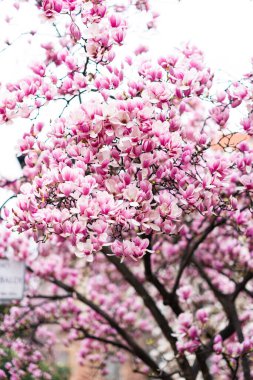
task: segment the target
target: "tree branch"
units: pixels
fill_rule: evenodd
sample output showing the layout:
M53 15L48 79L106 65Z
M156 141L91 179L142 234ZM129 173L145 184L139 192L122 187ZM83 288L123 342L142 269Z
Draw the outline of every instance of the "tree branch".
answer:
M125 264L120 262L120 261L117 257L112 255L112 253L108 247L104 247L102 251L106 256L108 261L112 263L122 275L125 280L134 288L138 295L142 298L145 305L148 309L160 328L163 334L169 342L172 348L177 360L179 366L181 370L184 375L186 380L193 380L192 370L185 356L183 355L178 356L178 353L176 345L176 339L174 336L173 331L168 324L167 320L159 309L154 301L150 295L145 288L137 279Z
M153 284L154 286L158 291L161 296L162 296L164 305L169 305L177 316L181 313L183 312L176 298L176 295L174 295L168 292L164 286L153 273L152 271L151 264L151 253L147 252L144 257L144 262L145 274L146 280Z
M219 302L220 302L229 321L233 327L234 332L236 332L239 342L243 342L244 340L243 332L241 326L234 301L235 301L235 295L237 292L234 293L232 297L229 295L225 295L216 288L212 283L205 271L199 263L195 259L191 259L197 268L201 276L207 283L210 288L213 292ZM244 380L249 380L251 379L249 362L247 356L242 356L242 364L244 376ZM238 289L243 285L242 290L250 278L247 275L244 280L239 286Z
M66 284L59 280L52 278L47 278L46 280L56 285L67 292L73 295L80 301L89 307L97 313L110 324L130 347L136 356L140 358L143 362L157 374L159 374L162 379L167 380L172 380L170 376L165 372L159 369L157 363L150 357L146 351L142 349L124 329L108 314L98 306L76 290L72 287ZM33 273L33 269L28 266L27 267L28 270Z
M89 333L84 329L81 328L77 330L81 331L81 332L85 335L79 339L81 339L86 338L96 340L106 344L112 345L116 347L120 348L131 353L132 354L134 354L132 350L127 346L118 341L113 340L97 336L94 335Z
M65 299L73 296L71 294L59 295L55 295L53 296L40 294L38 295L33 295L29 296L28 294L27 298L32 299L44 299L53 300L51 301L56 300L60 300Z
M245 288L247 284L253 277L253 273L247 273L244 279L238 284L237 284L236 288L232 297L233 301L235 300L240 293L241 291L245 290Z
M229 303L229 304L230 318L232 323L233 323L238 339L240 343L244 341L244 336L241 325L236 308L235 304L232 302ZM243 355L241 361L242 359L242 365L244 377L245 380L251 380L251 374L249 361L247 355Z
M183 312L180 306L175 293L173 294L168 292L163 285L153 273L151 265L151 253L147 252L144 257L144 262L145 274L146 280L153 284L163 298L164 305L169 305L174 312L177 316ZM196 354L197 361L199 365L199 369L201 370L204 380L212 380L212 376L210 374L209 369L206 363L206 358L203 352L200 349ZM149 239L149 249L152 249L151 241L151 237L147 236Z
M172 294L176 294L175 293L178 287L182 276L184 271L191 259L194 253L201 243L204 242L208 235L217 227L225 223L226 219L222 218L219 222L216 222L217 218L217 216L213 217L211 223L201 235L191 244L189 244L188 249L187 249L185 254L182 259L180 267L173 287Z

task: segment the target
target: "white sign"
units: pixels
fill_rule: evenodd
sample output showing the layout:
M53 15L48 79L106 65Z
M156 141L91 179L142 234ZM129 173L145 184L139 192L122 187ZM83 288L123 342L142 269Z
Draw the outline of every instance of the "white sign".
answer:
M12 261L10 260L0 259L0 303L6 303L6 301L15 300L19 300L23 298L24 287L25 265L23 262Z

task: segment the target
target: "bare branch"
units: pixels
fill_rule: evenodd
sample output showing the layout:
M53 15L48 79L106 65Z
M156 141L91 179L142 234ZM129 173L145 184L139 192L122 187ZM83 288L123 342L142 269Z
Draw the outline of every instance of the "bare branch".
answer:
M182 276L184 271L191 259L194 253L201 243L204 242L208 235L217 227L225 223L226 219L223 218L219 221L217 221L217 216L213 217L211 222L210 224L203 233L199 236L190 244L183 257L181 263L173 288L172 293L173 294L175 293L179 285Z

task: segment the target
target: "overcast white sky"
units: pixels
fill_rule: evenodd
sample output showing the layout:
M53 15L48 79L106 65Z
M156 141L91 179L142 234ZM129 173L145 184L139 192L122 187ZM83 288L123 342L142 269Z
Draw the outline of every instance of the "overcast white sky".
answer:
M168 50L173 46L178 46L180 42L190 40L202 49L205 53L207 62L215 69L220 69L225 72L236 78L251 68L251 58L253 54L252 33L253 1L249 0L182 0L179 2L175 0L154 0L159 4L160 12L160 19L158 24L157 43L157 48L161 54L164 50Z
M155 55L168 55L174 47L178 47L182 42L191 41L202 49L205 53L207 62L214 70L219 72L219 77L235 79L240 78L242 74L250 70L253 53L253 45L251 39L252 34L253 0L151 0L160 14L157 30L147 34L135 34L129 37L129 48L134 48L141 43L151 46L151 52ZM28 63L37 59L35 49L24 42L25 38L20 37L12 47L0 53L0 82L13 81L23 76ZM14 125L0 126L0 174L13 178L18 172L18 166L15 159L15 147L18 137L23 133L22 122ZM1 7L8 2L4 0L0 3L0 39L2 40L9 35L11 40L22 32L26 32L37 26L37 20L30 11L19 11L18 17L11 21L8 29L2 19L5 13ZM138 20L134 20L138 25Z

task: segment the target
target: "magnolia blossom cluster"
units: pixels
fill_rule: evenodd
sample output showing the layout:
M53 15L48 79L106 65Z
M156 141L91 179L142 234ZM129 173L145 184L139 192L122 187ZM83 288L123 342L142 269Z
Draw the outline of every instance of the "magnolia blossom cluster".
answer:
M28 236L23 235L22 237L17 234L12 234L10 230L6 228L5 224L1 224L0 227L1 234L0 251L0 258L3 259L7 258L11 260L16 259L14 260L24 261L30 257L32 252L32 244Z
M106 0L96 1L43 0L38 2L38 18L44 15L45 21L49 23L54 33L56 22L62 32L58 30L57 37L41 43L40 47L46 56L45 61L35 61L30 64L31 74L15 83L9 83L3 91L3 97L0 104L0 123L10 122L18 117L25 118L31 116L31 118L50 102L67 95L71 97L78 95L87 87L93 87L94 83L93 72L88 76L86 75L88 61L96 67L97 63L103 66L113 61L115 57L115 46L121 46L124 40L127 28L127 23L121 15L126 10L127 6L120 7L116 5L111 7ZM132 4L138 9L151 13L149 6L147 1L137 1ZM117 87L119 81L116 74L112 80L112 86ZM66 22L61 22L60 15L68 17ZM15 9L20 10L20 5L14 2ZM35 32L31 31L32 37ZM157 14L152 17L156 18Z
M0 372L0 379L20 380L25 378L49 380L52 379L52 375L47 370L43 369L42 360L43 359L42 355L38 350L34 350L29 347L20 339L12 340L7 343L5 339L3 342L0 338L0 363L1 367Z
M243 214L250 214L249 210L240 211L241 197L248 197L245 190L249 188L249 171L245 166L250 164L251 148L244 142L229 156L212 150L212 136L224 127L214 115L222 109L237 106L233 102L216 106L202 115L202 122L189 124L189 118L196 115L204 104L199 96L208 97L213 75L204 66L202 54L195 48L187 46L178 57L158 60L160 67L146 61L140 65L139 78L127 83L128 95L124 80L113 98L105 96L104 90L109 89L101 77L96 78L94 83L103 99L95 98L70 111L68 116L57 119L50 130L46 141L41 140L40 133L43 127L40 122L32 127L30 133L26 133L20 145L21 152L26 156L24 173L33 182L22 185L13 220L19 232L27 230L33 233L36 240L42 240L56 234L60 239L68 239L76 249L76 255L92 258L92 254L109 245L118 256L140 258L144 255L148 245L145 237L151 234L160 238L164 234L187 234L187 227L182 228L182 222L187 214L211 217L212 214L230 217L236 223ZM225 94L229 100L234 92L229 88ZM132 89L139 86L138 91L133 98ZM245 85L245 92L239 91L243 100L247 91ZM251 216L247 221L250 229ZM122 72L114 70L120 77ZM206 120L210 121L205 127Z

